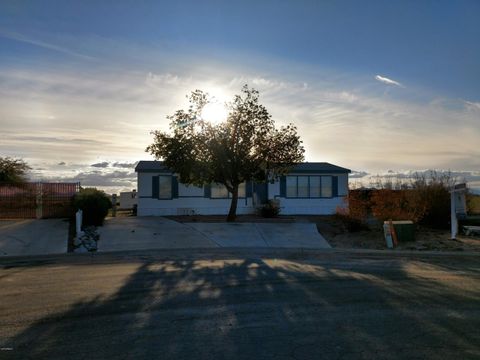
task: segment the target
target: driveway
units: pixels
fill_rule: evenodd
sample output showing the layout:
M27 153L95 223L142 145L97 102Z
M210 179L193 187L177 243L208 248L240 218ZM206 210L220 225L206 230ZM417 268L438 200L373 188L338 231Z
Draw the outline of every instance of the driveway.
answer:
M103 227L99 228L100 238L97 251L113 251L155 249L196 248L240 247L267 248L310 248L315 249L330 248L328 242L318 233L315 224L304 223L181 223L161 217L120 217L106 219Z
M26 220L0 220L0 252L1 256L24 255L35 255L67 253L68 233L69 222L64 219L44 219L40 220L32 219Z

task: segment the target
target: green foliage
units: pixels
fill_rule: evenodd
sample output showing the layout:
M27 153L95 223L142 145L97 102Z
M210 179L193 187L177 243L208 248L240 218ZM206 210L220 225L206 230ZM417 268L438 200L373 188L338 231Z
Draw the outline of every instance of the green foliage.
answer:
M190 106L187 110L179 110L169 117L171 132L153 131L154 141L146 150L159 159L163 159L165 165L179 175L181 183L201 186L215 182L224 185L232 195L232 202L227 220L235 220L238 195L238 185L246 181L266 182L287 173L291 167L304 160L304 148L293 124L277 129L272 118L265 107L259 103L259 92L244 85L240 95L235 96L232 102L226 104L229 113L225 122L215 125L202 118L202 110L209 101L209 95L199 90L193 91L189 98Z
M112 205L108 196L102 191L92 188L83 188L74 196L74 204L75 210L81 209L83 212L83 225L86 226L90 225L97 226L101 226Z
M12 184L20 184L26 182L26 173L30 168L23 160L19 159L15 159L7 157L4 158L0 157L0 182Z
M281 209L279 205L278 201L270 200L265 204L264 204L260 207L259 208L259 215L265 218L272 218L277 217L280 213Z

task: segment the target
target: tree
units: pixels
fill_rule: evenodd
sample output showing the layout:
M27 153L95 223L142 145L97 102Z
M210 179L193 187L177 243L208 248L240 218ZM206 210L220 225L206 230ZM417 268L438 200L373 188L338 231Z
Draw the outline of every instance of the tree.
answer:
M193 91L189 98L190 105L188 110L179 110L169 117L171 133L153 130L154 142L145 149L158 159L163 159L165 165L179 175L181 183L199 186L215 183L224 185L231 195L231 203L227 221L235 221L239 186L244 182L269 182L287 173L291 167L304 160L304 148L294 125L290 124L279 129L275 128L275 123L265 107L259 103L259 92L244 85L240 95L236 95L230 103L226 104L228 115L225 122L216 125L202 118L202 110L210 101L208 94L200 90Z
M26 173L30 168L27 163L20 159L15 159L7 157L0 157L0 182L12 184L17 184L26 182L27 178Z

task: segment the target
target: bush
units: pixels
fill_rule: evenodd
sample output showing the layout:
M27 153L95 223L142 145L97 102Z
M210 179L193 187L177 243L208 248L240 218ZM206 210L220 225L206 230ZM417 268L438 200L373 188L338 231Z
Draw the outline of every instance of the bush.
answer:
M259 208L259 212L262 217L269 218L277 217L280 213L280 207L277 201L271 200L270 200L265 204L263 205Z
M112 205L108 196L102 191L92 188L87 188L85 189L81 189L79 193L75 195L74 202L75 210L81 209L83 212L83 225L86 226L90 225L97 226L101 226Z
M417 222L424 217L426 210L426 204L424 200L416 189L400 190L381 189L373 191L371 198L372 210L374 217L381 221L392 220L411 220L416 223Z

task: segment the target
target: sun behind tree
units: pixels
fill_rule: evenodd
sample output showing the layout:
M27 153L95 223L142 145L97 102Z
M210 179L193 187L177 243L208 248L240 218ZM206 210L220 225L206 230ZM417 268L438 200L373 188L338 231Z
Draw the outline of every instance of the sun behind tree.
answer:
M189 97L190 107L186 110L178 110L170 117L170 133L159 131L153 131L154 141L146 150L159 159L163 160L165 165L179 175L181 183L199 186L215 183L224 185L231 194L232 198L227 221L235 221L239 184L250 181L261 183L271 181L288 172L292 166L304 161L304 148L293 123L276 130L275 124L266 108L259 103L259 92L244 85L240 95L236 95L232 101L227 104L228 113L224 122L210 122L204 116L203 111L209 104L209 95L200 90L193 91Z

